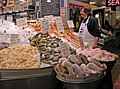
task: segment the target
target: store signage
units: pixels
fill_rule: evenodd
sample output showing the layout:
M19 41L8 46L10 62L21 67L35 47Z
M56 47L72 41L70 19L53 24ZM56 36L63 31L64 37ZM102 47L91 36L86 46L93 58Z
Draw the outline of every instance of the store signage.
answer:
M60 42L59 45L60 45L61 53L62 57L68 57L70 54L70 52L68 44L64 42Z
M114 6L120 6L120 0L106 0L106 5L109 6L113 7Z
M63 28L62 18L60 16L56 16L55 19L56 24L59 31L60 32L64 32L64 26Z
M23 44L29 44L29 42L28 38L29 38L34 35L30 33L32 32L24 30L21 30L19 34L20 39L20 43Z
M44 16L44 19L48 20L49 25L53 23L54 22L54 18L53 15L46 15L48 16Z
M46 19L42 20L42 31L45 32L49 31L50 27L49 22L48 24L48 20L44 20Z
M80 43L81 48L84 48L84 43L82 37L78 37L79 45Z
M11 34L11 44L16 44L20 42L19 34Z
M13 22L13 16L12 15L8 15L7 17L7 21Z
M61 16L65 16L65 8L63 8L59 11L61 12Z
M67 22L68 24L69 29L70 28L74 28L74 24L72 20L68 20Z
M17 26L22 27L27 25L27 18L25 17L26 18L22 18L16 19L16 22Z
M0 42L11 43L11 35L9 34L0 34Z
M6 20L3 20L3 25L5 25L9 30L10 27L14 27L15 23L14 22L10 22Z

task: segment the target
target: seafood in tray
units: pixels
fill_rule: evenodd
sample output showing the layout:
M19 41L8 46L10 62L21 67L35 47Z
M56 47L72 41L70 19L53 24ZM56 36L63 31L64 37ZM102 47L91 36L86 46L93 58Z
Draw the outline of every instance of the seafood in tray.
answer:
M85 55L79 54L81 55L72 55L74 54L68 56L70 57L67 58L60 58L58 62L58 63L54 68L57 74L57 76L63 78L63 77L65 78L69 78L78 79L76 78L80 79L84 79L92 77L97 76L102 73L106 68L107 70L107 66L105 64L101 64L98 60L94 59L90 58L92 59L88 59Z
M49 32L42 32L38 34L30 38L29 37L30 43L30 44L38 48L38 49L40 53L40 57L41 61L45 63L52 64L57 63L58 60L60 60L58 59L62 57L61 48L59 44L62 43L61 39L54 37L51 36L47 33ZM70 49L70 54L74 54L75 52L75 50L71 49L72 48L68 46L69 47L67 47L69 51ZM66 53L68 53L64 51L64 55Z
M24 45L26 46L20 45L13 45L15 46L10 46L7 48L2 49L0 52L0 69L25 69L36 68L40 68L40 61L39 52L37 48L35 47L33 47L29 45Z

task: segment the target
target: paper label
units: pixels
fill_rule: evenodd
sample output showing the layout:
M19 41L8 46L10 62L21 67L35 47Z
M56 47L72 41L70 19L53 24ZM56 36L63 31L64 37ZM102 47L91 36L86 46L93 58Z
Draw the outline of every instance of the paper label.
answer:
M25 17L26 18L22 18L16 19L16 22L17 26L22 27L26 26L27 24L27 18Z
M68 44L64 42L60 42L60 44L58 45L60 45L62 57L68 57L70 54L70 50Z
M61 32L64 32L64 27L63 26L62 19L59 15L58 17L55 17L55 21L58 29L60 33Z
M53 23L54 23L54 19L53 15L47 15L49 16L44 16L44 19L48 20L49 25Z
M68 24L69 29L70 28L74 28L74 24L72 20L68 20L67 22Z
M9 29L9 28L13 28L15 25L15 23L14 22L10 22L5 20L3 20L3 25L7 26L5 27Z
M11 43L11 35L9 34L0 34L0 42Z
M7 21L13 22L13 16L12 15L8 16L10 15L7 16Z
M49 22L48 24L48 20L44 20L46 19L42 20L42 31L45 32L49 31L50 27Z
M11 34L11 44L15 44L20 43L20 41L19 34Z
M82 37L78 37L78 39L79 43L82 48L84 47L84 43Z

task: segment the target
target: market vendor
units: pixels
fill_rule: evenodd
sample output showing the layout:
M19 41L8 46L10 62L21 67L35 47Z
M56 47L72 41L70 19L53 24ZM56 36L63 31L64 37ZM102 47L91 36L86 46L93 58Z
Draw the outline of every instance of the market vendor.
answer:
M91 17L91 12L89 8L85 7L81 9L80 14L81 18L79 30L79 35L82 37L83 41L88 43L89 45L89 47L93 47L94 48L98 47L98 41L100 36L101 38L101 35L97 21L92 15Z

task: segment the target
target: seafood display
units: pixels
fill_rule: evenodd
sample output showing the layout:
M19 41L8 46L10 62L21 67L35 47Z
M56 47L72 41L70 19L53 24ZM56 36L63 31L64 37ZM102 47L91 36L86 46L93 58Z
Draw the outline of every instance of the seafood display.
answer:
M0 53L0 69L25 69L34 68L38 68L40 67L40 63L39 52L37 48L35 47L34 47L28 45L24 46L20 45L14 45L16 46L11 46L7 48L1 50Z
M58 31L57 27L55 23L51 24L51 31L50 29L49 34L53 34L57 37L64 38L65 39L71 44L77 48L81 48L81 45L80 45L77 37L75 37L77 36L73 34L68 27L66 27L68 28L64 27L64 34L62 31L62 33Z
M23 30L27 28L33 28L36 32L40 32L42 30L41 23L37 22L35 23L31 23L26 26L25 26L22 28Z
M95 76L93 75L98 74L105 70L107 67L105 64L102 64L97 60L90 58L92 59L89 59L83 55L81 54L78 56L71 54L73 55L71 55L67 58L60 58L57 65L55 66L55 70L57 73L57 74L61 73L59 74L68 75L73 75L77 77L82 78L88 77L92 75Z
M60 59L59 58L63 57L62 56L60 44L62 41L58 38L50 36L47 32L42 32L38 34L30 38L29 38L31 46L32 45L38 47L40 54L40 58L42 62L51 64L56 62ZM76 50L70 49L72 48L68 46L68 51L69 49L71 54L76 52L74 51Z
M86 55L88 57L92 57L90 58L96 59L100 61L112 61L116 59L117 57L118 59L118 55L105 51L107 50L102 50L99 48L95 48L97 49L86 49L78 53L81 54Z

